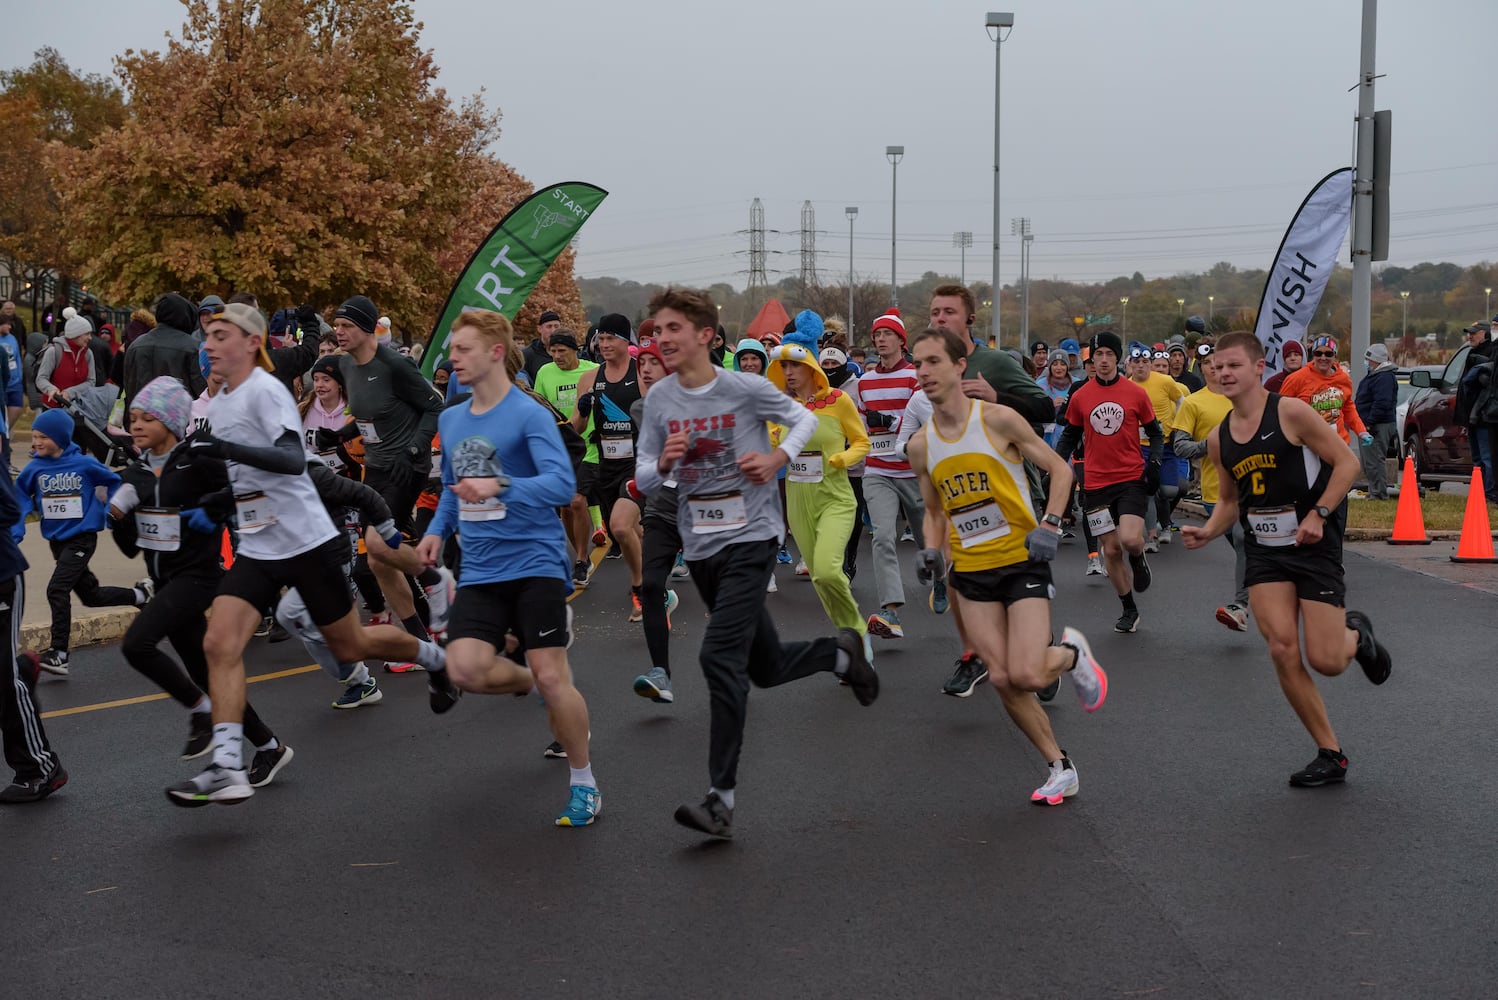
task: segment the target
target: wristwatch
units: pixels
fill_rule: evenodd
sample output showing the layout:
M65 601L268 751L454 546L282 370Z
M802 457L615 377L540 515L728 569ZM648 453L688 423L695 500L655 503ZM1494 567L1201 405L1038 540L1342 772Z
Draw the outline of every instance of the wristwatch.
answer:
M1324 520L1328 520L1331 516L1332 512L1330 508L1324 506L1318 505L1314 509L1317 514Z
M1042 519L1043 523L1058 528L1062 525L1062 520L1060 516L1052 513L1046 513Z

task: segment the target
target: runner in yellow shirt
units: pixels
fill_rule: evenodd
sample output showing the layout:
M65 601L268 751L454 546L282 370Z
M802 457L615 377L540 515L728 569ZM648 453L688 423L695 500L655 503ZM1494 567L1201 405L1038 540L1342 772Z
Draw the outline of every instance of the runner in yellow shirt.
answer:
M1179 492L1179 462L1170 445L1172 428L1177 407L1188 391L1167 374L1152 370L1153 353L1147 345L1135 342L1129 350L1128 376L1143 388L1148 396L1165 437L1166 444L1161 464L1160 488L1155 495L1153 505L1147 508L1145 552L1158 552L1160 543L1171 541L1170 511ZM1147 452L1149 444L1141 432L1141 449Z

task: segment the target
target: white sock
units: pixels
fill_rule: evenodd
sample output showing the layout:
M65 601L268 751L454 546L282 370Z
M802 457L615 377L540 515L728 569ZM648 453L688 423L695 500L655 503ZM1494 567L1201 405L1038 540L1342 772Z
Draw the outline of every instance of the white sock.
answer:
M364 685L369 679L369 673L366 665L361 661L352 667L341 681L347 686Z
M265 745L258 745L254 748L258 751L267 751L276 749L279 745L278 740L273 736Z
M849 668L851 663L851 659L848 653L842 649L838 649L836 655L836 661L834 673L840 676L846 673Z
M729 790L723 790L715 788L710 788L710 793L717 795L724 805L730 810L734 808L735 791L731 789Z
M415 661L430 672L439 672L445 669L445 650L434 642L428 641L419 641L419 647Z
M211 701L208 695L204 694L197 703L190 708L190 713L197 714L207 714L211 713Z
M142 607L148 603L148 596L142 588L138 587L133 587L135 606Z
M578 785L593 788L597 787L590 763L581 768L570 768L570 785L576 786Z
M213 728L214 738L213 765L236 770L244 769L242 748L243 736L243 725L238 723L216 723Z

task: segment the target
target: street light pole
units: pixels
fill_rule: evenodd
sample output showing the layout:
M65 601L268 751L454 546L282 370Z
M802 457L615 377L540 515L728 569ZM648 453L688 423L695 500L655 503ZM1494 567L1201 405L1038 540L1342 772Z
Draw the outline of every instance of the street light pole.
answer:
M1214 313L1215 295L1208 295L1209 305L1209 317L1208 321L1209 333L1210 331L1210 327L1213 319Z
M891 304L897 307L896 256L896 229L897 167L903 158L904 152L904 146L886 146L886 156L892 166L891 237Z
M1030 245L1035 237L1031 231L1029 218L1020 217L1011 220L1011 233L1020 237L1021 243L1021 319L1020 348L1022 352L1028 354L1029 348L1028 332L1029 326L1029 303Z
M959 248L961 255L961 284L966 287L965 274L965 249L973 245L973 234L969 231L961 231L953 233L953 246Z
M1184 298L1177 298L1178 306L1178 318L1183 318L1184 314Z
M1122 307L1122 335L1125 340L1127 339L1127 306L1129 302L1129 296L1123 296L1120 300Z
M1486 322L1491 320L1490 305L1490 298L1492 291L1491 287L1484 287L1485 299L1485 305L1483 318Z
M854 302L854 222L859 210L854 206L847 206L844 211L849 223L849 261L848 284L848 315L847 319L848 327L847 331L849 345L855 343L854 316L853 312Z
M1401 334L1402 339L1408 338L1409 334L1408 323L1408 307L1409 291L1400 291L1399 295L1402 301L1403 309L1403 314Z
M995 41L994 161L993 203L992 294L995 303L992 316L992 328L993 348L1001 347L1000 335L1001 297L1000 264L1000 116L1001 50L1006 28L1012 30L1015 15L1011 12L987 12L985 23L986 30L991 29L990 37Z

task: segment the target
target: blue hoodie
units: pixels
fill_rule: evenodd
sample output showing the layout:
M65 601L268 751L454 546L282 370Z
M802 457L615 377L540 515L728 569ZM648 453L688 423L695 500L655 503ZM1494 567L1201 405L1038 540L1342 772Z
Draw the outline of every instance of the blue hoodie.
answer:
M22 470L16 481L22 520L34 509L42 512L42 534L45 539L60 541L82 534L102 532L107 526L107 502L98 499L97 486L111 492L122 482L119 476L92 456L83 453L77 445L69 442L62 454L56 458L36 456Z

